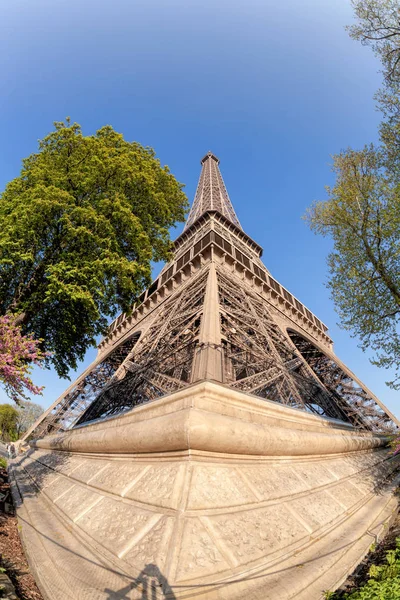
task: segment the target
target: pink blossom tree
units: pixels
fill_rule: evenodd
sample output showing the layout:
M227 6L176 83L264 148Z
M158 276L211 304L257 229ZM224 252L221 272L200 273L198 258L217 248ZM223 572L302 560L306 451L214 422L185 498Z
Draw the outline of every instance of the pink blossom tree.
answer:
M393 449L393 454L398 454L400 451L400 435L397 435L393 440L391 444Z
M22 399L26 399L25 392L37 395L42 393L43 387L36 386L31 380L30 375L33 365L42 366L43 362L46 357L46 353L42 352L39 347L40 341L35 339L30 335L23 335L17 321L17 316L11 315L0 316L0 382L3 386L8 396L18 404Z

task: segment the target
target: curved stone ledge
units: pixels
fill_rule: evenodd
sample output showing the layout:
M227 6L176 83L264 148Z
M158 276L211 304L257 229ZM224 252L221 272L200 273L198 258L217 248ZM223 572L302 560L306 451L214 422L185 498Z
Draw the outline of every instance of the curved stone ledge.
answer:
M57 436L49 436L31 444L39 448L73 452L102 453L148 453L193 450L231 454L270 456L324 455L373 449L387 444L388 438L384 436L358 432L352 427L334 420L323 418L271 402L233 391L225 386L204 382L116 417L79 427Z

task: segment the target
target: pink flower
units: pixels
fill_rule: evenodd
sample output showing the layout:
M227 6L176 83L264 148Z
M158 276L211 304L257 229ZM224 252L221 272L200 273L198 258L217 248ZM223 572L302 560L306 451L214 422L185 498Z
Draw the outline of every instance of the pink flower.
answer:
M16 316L10 315L5 315L0 317L0 381L3 385L7 394L15 401L25 398L24 391L26 390L31 393L36 394L41 394L43 387L36 386L31 380L29 376L33 365L41 366L48 353L41 352L40 345L41 340L36 340L30 335L23 335L21 331L20 326L16 324Z

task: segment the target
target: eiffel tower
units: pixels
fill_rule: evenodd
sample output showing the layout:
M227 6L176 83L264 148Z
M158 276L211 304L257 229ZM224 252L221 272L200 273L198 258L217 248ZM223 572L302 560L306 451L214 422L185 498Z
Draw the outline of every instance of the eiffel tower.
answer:
M24 435L30 446L10 464L13 494L27 556L43 596L51 600L65 598L197 600L318 600L341 583L384 532L398 505L392 493L399 482L400 455L392 455L388 443L399 422L335 355L326 325L276 280L261 261L262 248L244 232L232 206L220 172L218 158L210 152L201 161L202 168L194 202L182 234L176 239L173 258L128 314L119 315L100 344L96 360Z
M292 407L349 423L359 429L377 432L393 432L397 426L397 420L372 392L335 356L326 325L274 278L261 261L262 248L243 231L227 192L219 167L219 159L209 151L201 161L202 168L194 201L183 232L175 242L173 259L141 297L129 315L121 314L111 325L107 335L99 345L97 359L64 393L26 434L25 438L38 438L128 410L203 380L218 382L231 388Z

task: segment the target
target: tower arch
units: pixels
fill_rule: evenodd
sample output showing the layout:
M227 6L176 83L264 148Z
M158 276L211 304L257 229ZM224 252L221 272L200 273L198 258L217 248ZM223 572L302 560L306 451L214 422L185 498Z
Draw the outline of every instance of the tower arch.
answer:
M301 355L317 379L335 400L340 409L355 426L376 431L380 430L391 429L390 419L377 402L372 393L337 358L326 350L321 348L316 341L312 341L309 337L288 327L287 334L292 344Z
M115 346L110 348L108 353L91 365L73 385L69 387L66 391L49 410L45 412L39 424L35 423L35 438L64 431L72 427L100 393L110 383L121 366L141 337L141 331L135 331L126 338L118 342ZM28 430L23 439L28 439L32 432Z

